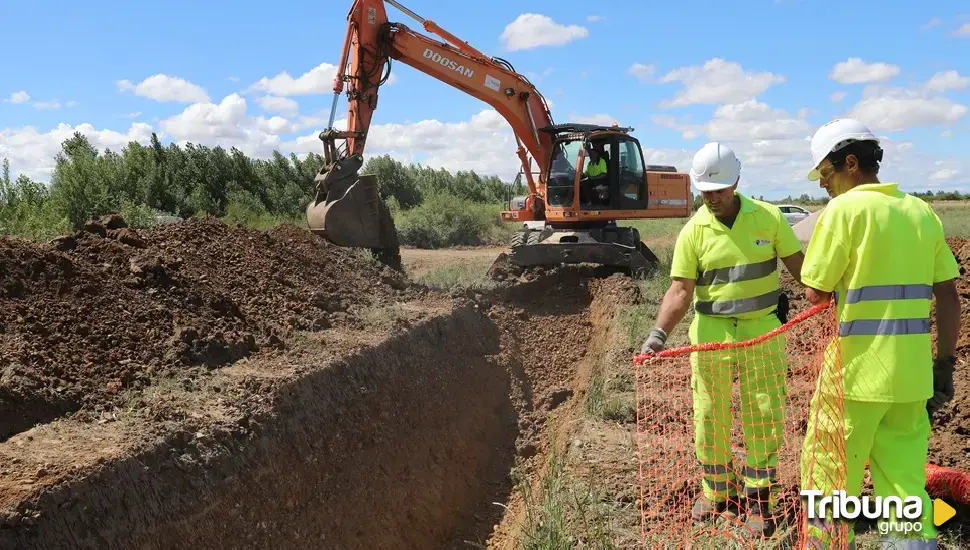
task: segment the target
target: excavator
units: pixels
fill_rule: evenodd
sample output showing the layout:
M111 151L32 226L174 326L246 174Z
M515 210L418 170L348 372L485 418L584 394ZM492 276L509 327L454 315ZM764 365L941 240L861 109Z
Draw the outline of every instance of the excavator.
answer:
M389 79L392 61L398 61L485 102L506 119L514 132L522 172L529 192L524 196L510 198L501 220L519 225L511 240L511 251L496 260L521 268L586 263L614 266L635 275L645 275L659 263L656 255L642 242L637 228L616 225L618 220L690 217L692 204L689 176L670 166L645 165L640 142L630 134L634 128L577 123L555 123L545 97L503 58L488 56L434 23L415 14L396 0L354 0L347 19L348 23L333 85L334 94L328 127L318 135L323 143L325 164L316 175L314 197L305 210L309 230L339 246L368 248L380 262L401 270L400 244L392 217L381 196L375 175L360 174L368 132L378 103L378 91ZM424 31L441 37L440 41L399 23L388 21L385 4L390 4L422 25ZM345 86L348 103L347 129L333 128L338 100Z

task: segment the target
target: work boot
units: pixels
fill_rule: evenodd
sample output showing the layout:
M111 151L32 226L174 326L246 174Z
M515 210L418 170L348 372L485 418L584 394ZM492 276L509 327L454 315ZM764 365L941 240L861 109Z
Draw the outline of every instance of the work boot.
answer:
M740 512L738 504L732 500L714 502L702 495L695 500L692 512L692 516L695 521L703 521L711 519L719 515L727 519L732 519L737 518Z
M745 526L764 537L770 537L774 532L776 527L774 518L772 517L770 501L770 489L769 488L758 489L756 493L749 493L747 497Z

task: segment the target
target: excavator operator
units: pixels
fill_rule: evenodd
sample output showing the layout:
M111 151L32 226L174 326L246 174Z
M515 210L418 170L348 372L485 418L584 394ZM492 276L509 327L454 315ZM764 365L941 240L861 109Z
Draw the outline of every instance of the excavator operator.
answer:
M585 164L583 176L580 186L580 203L608 205L608 181L607 164L602 144L591 145L587 144L586 148L588 160Z

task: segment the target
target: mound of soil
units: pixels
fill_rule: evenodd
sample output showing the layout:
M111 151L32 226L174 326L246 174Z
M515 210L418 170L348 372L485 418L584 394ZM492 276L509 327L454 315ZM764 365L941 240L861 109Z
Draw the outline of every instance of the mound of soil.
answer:
M160 376L191 376L264 350L282 348L290 331L324 329L333 326L364 326L361 318L365 309L419 293L402 275L348 249L334 246L305 230L287 224L266 232L229 226L213 218L195 218L182 223L135 231L115 215L91 222L75 234L42 245L15 239L0 240L0 440L36 423L73 411L96 412L118 405L127 390L143 388Z
M928 462L935 465L954 468L970 474L970 369L970 300L970 239L954 238L946 240L960 265L960 277L957 281L957 289L960 296L962 317L957 345L957 366L954 377L954 399L936 414L932 436L930 440ZM931 317L935 325L935 302ZM936 335L934 330L934 352Z

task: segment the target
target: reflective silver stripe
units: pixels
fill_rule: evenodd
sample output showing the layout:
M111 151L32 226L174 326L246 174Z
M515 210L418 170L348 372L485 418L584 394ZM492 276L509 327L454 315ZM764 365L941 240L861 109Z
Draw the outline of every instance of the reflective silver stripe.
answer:
M773 479L776 474L776 468L768 468L762 469L745 466L743 469L743 476L750 478L761 479Z
M752 280L764 277L776 271L777 267L777 257L766 261L729 267L717 268L702 272L695 281L698 286L706 286L715 284L730 283Z
M895 335L920 334L929 334L931 323L929 317L920 319L863 319L839 323L839 337L856 336Z
M884 300L929 299L932 297L932 285L914 284L912 285L891 285L869 286L848 290L845 297L845 304L851 304L863 301Z
M705 483L714 491L726 491L731 488L732 481L711 481L704 479Z
M715 475L733 473L733 468L729 465L708 465L704 464L702 466L704 474L711 475Z
M695 304L695 310L700 313L712 315L733 315L756 311L777 305L780 291L777 289L768 293L753 298L719 301L700 301Z

